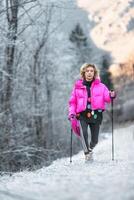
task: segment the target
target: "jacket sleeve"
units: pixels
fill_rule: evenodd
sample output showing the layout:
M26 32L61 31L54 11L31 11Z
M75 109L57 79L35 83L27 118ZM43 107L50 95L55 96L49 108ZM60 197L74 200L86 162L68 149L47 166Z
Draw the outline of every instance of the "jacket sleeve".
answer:
M111 101L110 94L108 89L104 84L104 101L108 103L112 102Z
M69 100L69 116L72 114L76 115L76 110L77 102L76 95L75 86L72 91L71 96Z

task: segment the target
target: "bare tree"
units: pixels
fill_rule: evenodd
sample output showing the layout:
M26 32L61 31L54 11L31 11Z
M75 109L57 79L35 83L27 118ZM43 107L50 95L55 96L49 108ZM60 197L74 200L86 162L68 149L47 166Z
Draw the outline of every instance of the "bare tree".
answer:
M32 71L32 78L33 84L32 82L33 88L33 93L34 111L35 111L34 114L33 119L34 117L34 126L35 132L37 139L37 144L40 146L44 146L45 148L48 140L47 136L47 130L43 130L42 121L43 121L43 117L41 113L40 114L39 103L40 96L39 98L39 92L38 92L41 86L40 82L41 80L41 68L42 66L41 61L41 57L40 55L46 43L48 38L48 34L52 13L53 5L46 10L46 22L44 27L44 31L42 35L38 40L38 45L35 50L35 52L33 56L33 63L31 67ZM48 88L46 84L46 90L48 91ZM48 96L49 96L49 92L47 92L46 92ZM49 119L51 119L51 116L48 116ZM50 97L48 101L49 103L50 99ZM45 75L46 76L47 76L46 72ZM45 66L44 67L45 69Z
M0 36L0 41L4 38L0 52L4 59L4 61L0 60L1 64L0 75L0 83L2 93L0 101L1 110L0 111L0 121L1 125L0 136L0 140L1 160L10 170L10 166L18 169L22 164L22 168L27 162L30 165L39 164L45 157L49 157L54 149L56 149L56 145L54 141L54 136L59 140L57 136L61 134L64 141L64 137L60 128L63 126L63 120L59 121L60 114L59 110L63 101L65 105L64 97L60 102L59 97L63 95L61 90L58 97L59 87L55 88L56 83L62 88L65 83L62 79L63 75L62 72L65 72L64 66L60 66L62 61L66 60L66 55L68 61L66 66L70 65L73 55L68 56L68 36L65 43L65 34L61 37L59 28L67 18L67 16L61 19L59 17L59 7L55 4L51 2L41 2L41 0L5 0L5 4L0 9L0 14L3 18L0 28L2 32L3 36ZM56 76L55 69L60 71L60 67L64 70L59 73L60 79ZM64 46L66 46L66 53L64 53ZM30 160L25 156L30 155ZM25 149L26 154L21 153ZM57 127L55 121L58 120ZM4 51L4 57L1 51ZM21 152L17 150L21 148ZM38 158L42 159L38 162ZM62 43L62 48L59 47Z
M4 135L5 141L7 146L9 146L10 140L10 132L12 121L11 117L12 113L11 99L12 95L13 87L13 81L12 83L13 77L13 70L15 51L15 46L17 38L18 19L18 0L6 0L6 9L7 27L7 41L5 51L5 64L3 69L5 73L3 79L4 79L3 84L2 104L2 110L5 114L4 120L4 124L6 124L6 126L4 126Z

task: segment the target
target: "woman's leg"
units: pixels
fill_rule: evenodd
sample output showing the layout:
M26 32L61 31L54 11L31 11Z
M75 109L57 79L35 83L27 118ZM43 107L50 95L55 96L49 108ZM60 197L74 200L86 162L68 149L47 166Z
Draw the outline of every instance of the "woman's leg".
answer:
M96 145L98 142L99 132L100 128L100 124L98 123L90 123L89 126L90 126L91 136L90 148L93 149Z
M88 138L88 124L84 119L80 119L80 122L82 130L81 136L82 144L84 151L85 154L89 153L88 147L89 149Z

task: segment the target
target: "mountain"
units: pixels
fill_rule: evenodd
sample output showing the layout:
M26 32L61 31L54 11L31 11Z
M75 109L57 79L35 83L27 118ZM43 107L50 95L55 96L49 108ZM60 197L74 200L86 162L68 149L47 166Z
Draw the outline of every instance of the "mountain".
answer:
M78 1L78 5L89 13L89 19L94 23L94 27L92 29L90 33L91 37L97 46L105 50L111 51L114 58L115 58L115 62L123 62L125 61L127 56L134 50L134 1L132 0L113 0L109 1L101 0L100 1L94 0L76 0Z
M134 105L133 101L134 97L134 93L132 92L134 89L134 30L134 0L113 0L109 1L101 0L100 1L94 0L77 0L78 6L84 10L88 11L88 18L92 23L92 27L89 31L89 35L98 48L111 52L113 60L110 69L113 75L113 80L117 93L117 97L114 104L115 112L115 121L118 123L130 120L134 120L134 114L130 111L134 109Z

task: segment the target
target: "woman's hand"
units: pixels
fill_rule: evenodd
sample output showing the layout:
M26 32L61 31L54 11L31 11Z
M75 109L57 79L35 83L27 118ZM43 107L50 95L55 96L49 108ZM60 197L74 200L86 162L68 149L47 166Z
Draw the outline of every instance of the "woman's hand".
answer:
M75 119L76 117L76 115L72 114L71 114L68 119L71 120Z
M114 99L116 96L116 92L113 90L112 90L109 92L110 98Z

